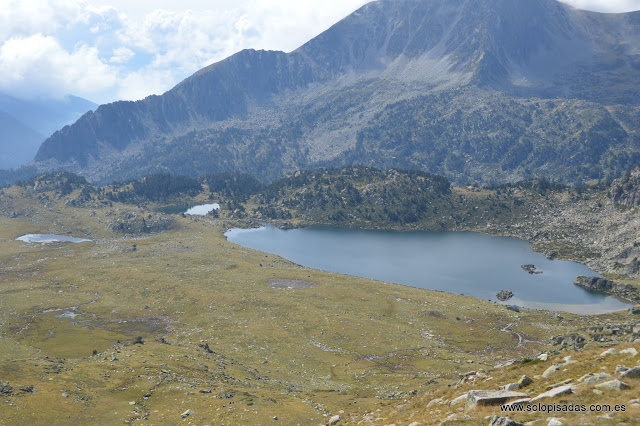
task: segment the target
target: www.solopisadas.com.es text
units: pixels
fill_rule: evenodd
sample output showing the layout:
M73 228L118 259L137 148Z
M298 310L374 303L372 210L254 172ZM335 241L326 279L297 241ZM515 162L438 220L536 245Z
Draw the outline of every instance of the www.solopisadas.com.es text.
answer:
M534 413L538 412L542 413L569 412L625 412L627 407L623 404L546 404L539 403L535 404L501 405L501 412L521 412Z

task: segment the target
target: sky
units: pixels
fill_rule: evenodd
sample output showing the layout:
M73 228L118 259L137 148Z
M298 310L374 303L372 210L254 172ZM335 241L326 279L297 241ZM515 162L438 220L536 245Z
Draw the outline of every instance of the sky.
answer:
M292 51L369 1L367 0L46 0L0 0L0 91L22 99L43 98L60 98L68 94L80 96L98 103L105 103L117 100L134 100L165 92L196 71L246 48ZM640 10L640 0L562 0L578 8L603 12L621 12Z

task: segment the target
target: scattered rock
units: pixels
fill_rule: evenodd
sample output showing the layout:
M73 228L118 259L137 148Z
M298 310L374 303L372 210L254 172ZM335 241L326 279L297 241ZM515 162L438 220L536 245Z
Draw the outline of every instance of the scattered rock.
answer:
M449 403L450 406L454 406L466 401L468 396L466 393L456 398Z
M566 385L572 382L574 380L572 379L568 379L564 381L559 383L548 386L546 388L547 391Z
M596 385L596 388L602 390L618 390L627 389L630 387L626 383L622 382L616 379L611 381L602 383Z
M600 358L601 357L612 355L617 355L618 353L618 352L615 348L611 348L607 350L600 354Z
M548 426L560 426L564 425L560 419L553 417L547 419L548 423Z
M495 296L501 301L506 301L510 299L514 296L513 292L509 290L502 290Z
M13 388L9 383L1 382L0 382L0 395L7 395L5 396L13 395Z
M334 415L334 416L330 418L328 424L329 426L334 425L338 423L342 420L342 417L339 415Z
M195 413L192 409L189 409L180 415L182 416L180 417L184 418L188 417L195 414Z
M500 387L500 389L508 391L512 391L517 390L521 388L521 385L518 383L512 383L504 386Z
M613 376L610 375L606 373L591 373L590 377L586 378L584 381L585 384L590 385L594 385L613 379Z
M636 305L636 306L629 308L629 313L632 315L640 315L640 305Z
M200 390L200 393L203 394L211 394L212 392L212 391L208 389L207 389Z
M533 398L532 398L531 402L535 402L543 399L554 398L559 396L573 393L572 386L568 385L564 385L566 386L561 386L550 390L539 395Z
M131 406L136 405L136 402L134 401L130 401L129 404Z
M597 389L593 389L593 393L595 393L595 394L600 396L604 394L603 393L601 390Z
M418 422L413 422L408 425L409 426L422 426L422 424Z
M541 354L536 358L542 361L547 361L549 357L550 356L546 353L542 353L544 354Z
M511 306L507 306L507 309L516 312L520 313L520 307L516 305L509 305Z
M473 390L468 393L466 404L466 409L475 409L476 406L499 405L504 404L510 400L529 397L525 393L510 391L485 391Z
M557 364L554 364L546 370L545 371L542 375L542 377L547 378L559 370L560 370L561 366Z
M533 379L529 378L529 377L525 375L523 376L522 376L518 382L518 385L519 383L521 387L525 387L533 383L534 382Z
M622 374L629 370L629 368L625 366L619 365L617 365L615 372L615 374Z
M620 351L621 354L628 354L632 355L628 358L633 358L638 355L638 351L635 348L631 347L633 348L628 348Z
M635 379L640 378L640 366L629 369L623 373L622 372L621 378L630 378Z
M19 388L20 391L24 393L34 393L35 391L35 390L34 386L30 385L26 386L23 386Z
M428 408L436 404L441 404L443 403L443 399L439 398L440 399L435 399L430 401L427 405L427 409Z
M505 417L501 417L496 415L492 415L494 416L491 416L489 426L523 426L522 424L510 419L511 418Z
M66 392L63 392L61 396L63 397L61 398L68 398L69 396L70 395Z
M268 286L273 289L281 289L285 290L296 289L305 289L317 287L318 283L300 280L280 279L274 278L267 281Z

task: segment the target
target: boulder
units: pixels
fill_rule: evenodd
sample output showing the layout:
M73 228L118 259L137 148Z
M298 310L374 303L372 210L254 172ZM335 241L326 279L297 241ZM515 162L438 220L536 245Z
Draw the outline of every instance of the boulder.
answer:
M443 403L443 399L439 398L440 399L435 399L430 401L427 405L427 409L428 408L436 404L441 404Z
M529 377L525 375L523 376L522 376L518 382L518 385L519 383L521 387L525 387L533 383L534 382L533 379L529 378Z
M553 417L547 418L548 424L547 426L563 426L564 424L560 419Z
M468 393L466 404L466 409L474 409L478 406L489 406L505 404L507 402L514 399L525 398L529 396L525 393L510 391L495 391L489 390L485 391L477 390L473 390Z
M466 401L468 396L466 393L456 398L449 403L450 406L454 406Z
M555 364L553 365L543 372L542 377L547 378L559 370L560 370L561 366L557 364Z
M613 379L613 376L610 375L606 373L594 373L589 377L584 380L584 383L588 385L596 385L603 382L608 381Z
M544 399L554 398L559 396L573 393L572 386L568 385L564 385L566 386L561 386L550 390L539 395L533 398L532 398L531 402L535 402Z
M640 366L629 369L629 370L625 371L620 377L623 378L629 378L636 379L640 378Z
M5 382L0 382L0 395L2 395L9 396L13 394L13 388L9 383Z
M506 417L502 417L495 415L493 415L490 420L489 426L523 426L523 424L510 419L510 418Z
M190 416L195 414L195 413L192 409L188 409L188 410L181 414L182 419L183 418L186 418Z
M546 388L547 391L566 385L572 382L574 380L572 379L567 379L565 381L548 386Z
M507 306L507 309L518 313L520 312L520 307L516 305L509 305L511 306Z
M635 348L631 347L633 348L628 348L620 351L621 354L628 354L632 355L628 358L633 358L638 355L638 351Z
M629 385L616 379L611 381L606 382L596 385L596 388L602 390L617 390L628 389Z
M629 368L625 366L621 365L617 365L615 372L615 374L622 374L629 370Z
M512 291L508 290L502 290L495 296L501 301L505 301L511 299L514 295Z
M521 387L519 383L513 383L500 387L500 389L508 391L514 391L520 389Z
M342 420L342 417L339 415L333 415L329 420L328 424L329 426L334 425L338 423Z
M600 354L600 358L601 357L612 355L617 355L618 353L618 352L615 348L611 348L607 350Z
M549 357L550 356L546 353L541 353L543 354L538 355L537 359L539 359L541 361L547 361Z
M629 313L632 315L640 315L640 305L636 305L636 306L629 308Z

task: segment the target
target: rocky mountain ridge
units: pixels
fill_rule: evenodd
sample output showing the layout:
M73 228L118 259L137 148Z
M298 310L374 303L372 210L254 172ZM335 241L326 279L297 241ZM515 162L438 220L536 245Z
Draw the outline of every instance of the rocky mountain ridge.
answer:
M142 101L106 104L46 140L32 165L37 171L63 169L79 173L96 182L163 171L195 175L223 171L243 171L270 180L290 170L328 165L368 164L381 168L402 167L443 174L457 182L502 182L543 175L571 182L619 175L640 159L640 135L636 119L640 112L640 90L634 82L640 78L640 13L607 15L577 10L553 0L399 0L379 0L366 5L292 53L246 50L201 70L162 96L151 96Z

